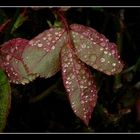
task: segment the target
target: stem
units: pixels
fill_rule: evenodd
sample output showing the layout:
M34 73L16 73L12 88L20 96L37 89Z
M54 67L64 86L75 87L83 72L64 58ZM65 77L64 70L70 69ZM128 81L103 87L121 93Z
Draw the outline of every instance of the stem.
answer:
M64 15L64 12L59 10L54 10L53 12L58 15L58 16L61 20L63 24L65 29L66 29L67 35L67 37L68 35L67 40L68 38L67 43L71 45L66 45L71 48L73 46L73 42L71 38L70 29L66 19Z
M56 80L56 83L51 86L46 90L40 94L34 97L29 100L30 103L34 103L41 100L42 99L43 99L55 89L56 89L61 80L60 78L57 82Z
M121 16L122 13L120 9L120 18L118 19L119 21L119 31L117 33L117 44L119 48L118 48L121 55L123 44L123 38L124 24L123 19L124 21L122 14ZM120 75L116 75L115 78L114 82L115 86L115 88L120 88L122 86L121 81L121 76Z

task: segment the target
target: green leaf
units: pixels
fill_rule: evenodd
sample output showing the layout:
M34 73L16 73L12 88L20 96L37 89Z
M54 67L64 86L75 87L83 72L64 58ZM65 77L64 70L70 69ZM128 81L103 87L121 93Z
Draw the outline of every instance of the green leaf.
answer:
M24 12L20 14L17 18L11 30L11 34L12 33L24 23L28 18L28 16L25 16L25 11L22 11Z
M60 59L59 54L60 56L60 51L62 47L65 42L65 38L66 34L65 30L64 30L60 28L52 28L50 29L45 31L41 33L37 36L31 40L30 39L29 43L24 50L22 55L24 63L26 64L29 69L30 72L34 74L38 74L40 77L44 77L47 78L52 76L57 73L60 69Z
M11 92L10 85L8 81L8 79L5 74L1 69L0 72L0 132L3 131L4 127L5 129L6 123L6 122L9 111L11 103Z

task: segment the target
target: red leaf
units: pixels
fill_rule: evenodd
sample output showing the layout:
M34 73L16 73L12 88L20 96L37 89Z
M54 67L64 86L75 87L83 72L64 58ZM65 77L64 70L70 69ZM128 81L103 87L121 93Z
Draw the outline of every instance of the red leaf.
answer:
M78 57L84 62L89 65L96 69L101 71L109 75L116 74L122 71L123 65L121 61L120 62L120 57L117 50L117 46L113 43L110 43L108 39L103 35L99 33L95 30L89 27L77 24L73 24L72 26L71 24L72 35L74 43Z
M52 28L50 29L45 31L41 33L30 41L29 42L24 51L22 56L25 63L28 67L30 72L33 73L39 74L42 78L43 77L47 78L52 76L57 73L60 69L60 57L59 59L60 51L61 49L64 44L65 40L66 33L64 29L58 28Z
M97 95L96 86L91 73L87 66L81 61L80 61L68 45L62 48L61 54L61 58L62 72L64 85L68 93L69 98L71 105L72 108L77 116L83 120L86 125L88 125L89 121L90 118L97 100Z
M10 82L19 84L20 83L24 84L29 82L30 81L36 77L31 75L29 77L28 74L28 69L26 65L24 63L22 59L22 54L24 49L28 42L28 40L20 38L16 38L8 41L1 45L0 52L0 63L1 61L0 67L5 70L9 78Z

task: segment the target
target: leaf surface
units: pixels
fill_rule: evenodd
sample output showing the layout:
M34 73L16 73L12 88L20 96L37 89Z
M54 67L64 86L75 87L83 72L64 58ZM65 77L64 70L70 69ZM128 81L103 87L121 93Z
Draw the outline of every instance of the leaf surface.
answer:
M0 52L1 53L0 58L0 63L1 61L0 68L1 68L6 71L7 74L10 81L10 82L18 84L22 83L23 84L27 83L35 78L35 76L33 75L28 76L28 69L26 65L24 63L22 59L22 54L24 49L28 42L28 40L20 38L16 38L11 40L10 40L1 45Z
M79 59L77 57L74 53L74 51L70 48L68 44L62 48L61 55L61 62L62 68L63 82L68 94L69 99L71 104L71 106L76 115L83 120L86 125L88 125L89 121L89 120L91 117L92 113L97 101L97 94L95 82L94 82L92 74L86 65Z
M22 55L23 59L25 63L29 69L30 72L33 73L37 74L41 77L43 77L47 78L52 76L57 73L60 69L60 51L65 42L66 34L65 30L64 30L60 28L52 28L50 29L45 31L41 33L37 36L31 40L30 40L28 45L26 47Z
M113 43L110 43L108 39L103 35L99 33L95 30L89 27L77 24L72 24L71 27L71 33L78 57L84 62L92 67L109 75L117 74L122 71L123 65L120 59L120 57L117 50L117 46Z

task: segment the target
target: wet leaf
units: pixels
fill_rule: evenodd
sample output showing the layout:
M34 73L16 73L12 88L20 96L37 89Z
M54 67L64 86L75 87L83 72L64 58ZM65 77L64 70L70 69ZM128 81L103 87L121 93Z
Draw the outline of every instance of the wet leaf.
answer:
M108 39L103 35L99 33L95 30L89 27L77 24L72 24L74 25L71 25L72 32L71 32L73 40L76 50L78 56L82 61L96 69L105 73L106 74L110 75L117 74L122 71L123 65L121 61L120 62L120 57L117 50L117 46L113 43L110 43Z
M8 81L8 79L5 74L1 69L0 71L0 132L3 131L4 127L5 129L6 122L10 107L11 101L11 92L10 85Z
M20 83L24 84L27 83L33 79L34 79L34 75L30 75L29 77L28 72L29 72L27 67L24 63L22 59L22 54L24 49L28 42L28 40L20 38L16 38L8 41L1 45L0 54L0 68L1 68L6 71L7 74L10 81L10 82L18 84Z
M77 57L69 45L62 47L61 58L62 72L64 85L67 91L71 106L76 115L83 120L86 125L88 125L89 121L90 118L97 101L97 93L96 86L91 73L87 66L79 59Z
M29 41L29 43L26 47L22 55L24 61L28 68L31 73L37 74L41 77L43 77L47 78L52 76L57 73L60 69L60 61L59 54L60 56L60 51L65 41L66 32L63 29L59 28L52 28L50 29L45 31Z

